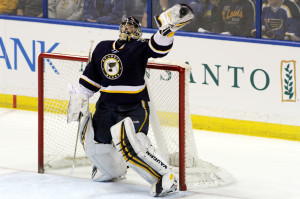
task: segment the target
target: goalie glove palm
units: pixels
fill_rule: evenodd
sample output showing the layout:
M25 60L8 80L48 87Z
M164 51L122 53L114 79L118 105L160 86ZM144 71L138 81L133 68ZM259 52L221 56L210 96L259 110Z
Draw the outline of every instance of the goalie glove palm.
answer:
M164 36L169 36L173 35L174 34L171 34L180 29L191 22L193 20L194 16L192 9L187 5L185 4L177 4L162 13L161 14L154 17L157 25L159 27L160 33Z

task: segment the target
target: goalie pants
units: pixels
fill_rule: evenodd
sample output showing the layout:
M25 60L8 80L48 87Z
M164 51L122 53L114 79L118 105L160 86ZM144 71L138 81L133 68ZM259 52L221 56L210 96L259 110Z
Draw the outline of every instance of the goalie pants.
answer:
M96 105L96 110L93 116L94 140L100 143L111 144L112 138L110 128L117 123L127 117L129 117L132 119L136 132L144 132L147 136L149 125L149 113L150 115L148 103L146 101L142 101L138 103L130 104L124 104L120 105L116 104L111 104L98 101Z

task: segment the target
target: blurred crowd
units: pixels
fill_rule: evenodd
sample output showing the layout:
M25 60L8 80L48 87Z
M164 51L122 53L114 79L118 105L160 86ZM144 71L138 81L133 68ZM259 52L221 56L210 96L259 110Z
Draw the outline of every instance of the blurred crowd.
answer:
M191 25L185 27L183 31L210 33L250 37L256 37L256 9L255 0L152 0L152 16L159 14L167 9L177 3L183 3L188 5L194 10L195 18ZM119 24L124 17L133 16L139 20L143 27L150 27L157 28L153 19L150 26L148 25L147 14L147 0L48 0L48 18L83 21L95 23ZM300 0L262 0L261 25L261 37L264 38L300 41L300 9L299 11ZM0 0L0 14L22 15L36 17L43 17L43 0Z

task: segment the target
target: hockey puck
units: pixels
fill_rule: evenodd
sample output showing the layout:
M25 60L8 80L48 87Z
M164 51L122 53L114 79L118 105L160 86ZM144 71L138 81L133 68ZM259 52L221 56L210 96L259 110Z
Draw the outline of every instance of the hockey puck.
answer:
M188 8L184 7L182 7L179 12L180 14L180 18L184 17L188 12Z

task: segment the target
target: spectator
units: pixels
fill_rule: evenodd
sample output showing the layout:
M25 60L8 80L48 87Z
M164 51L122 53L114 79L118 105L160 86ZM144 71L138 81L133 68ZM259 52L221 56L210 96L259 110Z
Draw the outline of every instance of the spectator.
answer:
M197 12L198 13L199 13L196 19L198 27L199 27L198 32L212 32L214 24L215 24L217 16L218 6L220 5L220 1L222 0L201 0L201 2L198 7Z
M85 0L84 5L83 12L83 16L82 20L84 21L102 23L107 23L118 24L121 22L122 18L125 14L124 8L123 7L124 3L122 2L125 0Z
M147 3L147 0L124 0L124 9L126 16L132 16L138 20L138 21L142 21L142 20Z
M300 16L299 7L293 1L287 0L268 0L268 2L263 4L262 9L262 38L278 39L283 40L289 40L300 41L299 37L300 35Z
M0 0L0 14L16 14L16 9L18 4L18 0Z
M221 3L217 13L217 17L216 22L213 28L213 32L218 33L230 35L243 36L252 36L251 33L251 29L252 31L255 21L255 6L251 0L223 0Z
M17 8L17 15L29 16L38 17L43 17L43 0L19 0L19 4Z
M168 8L168 0L154 0L156 1L152 1L152 20L153 18L152 23L152 27L158 28L157 27L153 17L159 14L164 11ZM143 19L142 17L141 23L142 27L147 27L147 3L146 6L144 10Z
M83 8L84 0L48 0L48 17L51 18L61 19L72 20L81 20L82 18L83 12Z
M295 4L296 3L299 8L300 6L300 0L295 0Z

